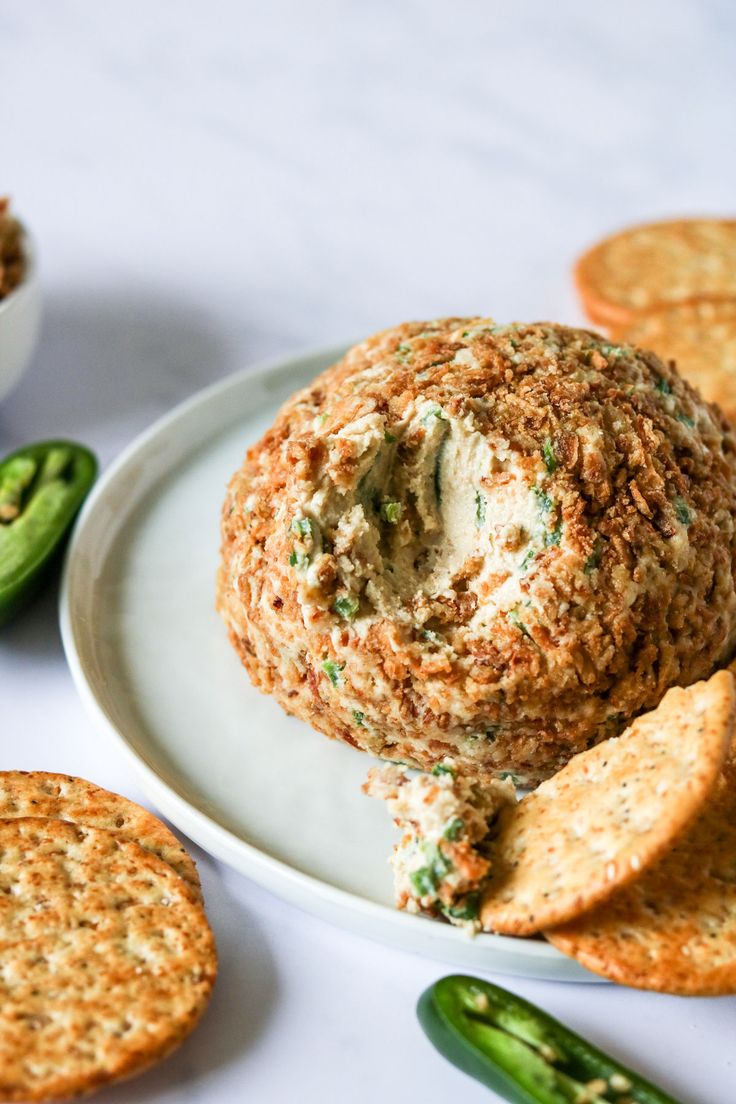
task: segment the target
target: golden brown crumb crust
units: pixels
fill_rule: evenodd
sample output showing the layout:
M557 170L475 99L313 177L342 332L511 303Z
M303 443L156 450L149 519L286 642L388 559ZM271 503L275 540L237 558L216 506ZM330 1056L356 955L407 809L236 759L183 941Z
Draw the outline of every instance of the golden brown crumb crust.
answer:
M366 340L289 400L231 480L222 512L222 548L216 600L233 642L254 684L319 731L381 756L426 768L448 755L477 778L512 771L521 781L536 782L557 770L576 752L622 730L637 713L655 707L668 687L704 679L731 656L736 639L736 444L726 420L655 354L612 344L595 333L548 323L495 326L491 320L449 318L430 323L407 323ZM395 616L380 616L361 595L361 612L354 622L340 617L333 607L351 567L334 549L335 532L329 529L313 566L321 596L304 602L291 524L320 486L345 494L356 484L360 461L353 441L341 431L365 416L378 417L400 463L424 431L420 426L405 440L407 418L419 400L435 402L453 424L466 424L509 460L558 520L530 570L519 569L520 613L492 605L508 579L477 578L472 558L456 571L446 592L402 597ZM489 513L507 473L502 465L481 480Z

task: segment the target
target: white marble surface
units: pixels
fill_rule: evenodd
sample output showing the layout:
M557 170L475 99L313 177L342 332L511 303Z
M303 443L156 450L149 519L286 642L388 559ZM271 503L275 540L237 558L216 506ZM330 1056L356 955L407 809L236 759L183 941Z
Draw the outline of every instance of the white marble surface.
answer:
M510 318L580 319L569 283L569 262L588 241L628 220L680 213L733 211L736 159L733 131L735 14L730 1L672 0L587 4L572 2L371 2L107 0L0 0L0 62L5 108L0 126L0 190L9 190L40 243L47 312L40 346L28 377L0 408L0 452L48 434L71 434L94 446L104 463L157 415L208 382L261 357L365 334L405 318L480 311ZM175 1058L136 1082L101 1094L99 1100L210 1104L304 1101L488 1100L490 1095L432 1053L414 1022L413 1002L444 966L382 948L311 919L200 855L207 897L222 956L222 977L207 1021ZM518 982L515 987L665 1085L685 1104L724 1104L736 1098L735 1000L679 1000L609 988ZM53 589L0 638L0 766L76 771L136 797L136 781L116 753L98 740L75 695L60 648Z

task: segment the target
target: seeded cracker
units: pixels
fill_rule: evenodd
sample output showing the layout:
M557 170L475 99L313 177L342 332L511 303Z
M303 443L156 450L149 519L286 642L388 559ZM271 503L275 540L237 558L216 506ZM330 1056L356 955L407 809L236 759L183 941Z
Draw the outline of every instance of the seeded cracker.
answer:
M592 971L628 986L682 995L720 995L736 992L736 767L730 762L724 769L702 815L668 853L645 874L588 915L545 933L549 941Z
M576 756L562 771L519 802L501 812L498 836L491 850L491 879L481 907L482 929L516 935L529 935L577 917L635 879L669 849L680 832L699 814L713 789L730 746L734 715L734 684L729 672L719 672L708 681L668 691L657 709L637 719L624 734Z
M132 840L169 864L201 898L201 887L195 864L177 838L150 812L125 797L108 791L81 778L46 772L0 771L0 817L52 817L95 828L113 831L122 838Z
M113 833L45 818L0 819L0 1101L63 1100L136 1073L171 1052L195 1026L207 1004L216 974L216 949L205 915L191 888L160 858Z
M719 300L736 298L736 220L684 219L636 226L603 240L588 251L577 261L574 278L586 313L596 324L617 325L631 321L637 315L666 306L701 299Z

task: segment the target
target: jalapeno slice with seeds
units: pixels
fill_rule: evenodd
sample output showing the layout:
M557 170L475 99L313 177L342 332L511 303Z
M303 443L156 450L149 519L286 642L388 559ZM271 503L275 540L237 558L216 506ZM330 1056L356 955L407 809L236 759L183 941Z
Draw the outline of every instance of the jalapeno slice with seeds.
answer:
M511 1104L679 1104L672 1097L623 1066L532 1004L497 986L473 977L454 975L443 978L424 992L418 1002L417 1013L421 1026L437 1050L452 1063L493 1090Z
M63 440L42 442L19 449L0 462L0 625L7 623L31 597L54 556L58 552L75 516L95 479L98 464L92 453L81 445Z

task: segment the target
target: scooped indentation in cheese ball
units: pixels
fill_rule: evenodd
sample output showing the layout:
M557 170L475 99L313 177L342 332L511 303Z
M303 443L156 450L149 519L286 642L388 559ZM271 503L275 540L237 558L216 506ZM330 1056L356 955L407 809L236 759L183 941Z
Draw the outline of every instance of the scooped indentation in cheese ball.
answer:
M548 324L498 326L478 318L407 324L369 339L289 401L231 481L224 509L218 606L253 682L316 728L378 755L426 768L448 755L474 778L512 773L519 782L535 782L552 772L577 751L622 729L636 713L655 706L668 686L700 679L729 657L736 643L736 454L729 425L666 364L634 347L613 345L594 333Z
M395 424L388 434L382 417L373 414L349 424L336 435L335 449L339 455L345 441L356 450L357 464L352 484L346 489L336 487L328 473L305 508L314 523L335 531L334 550L339 578L346 591L361 600L364 614L391 615L421 594L443 593L468 562L480 565L487 551L485 514L486 496L474 490L494 461L486 440L473 427L445 414L437 404L426 402L413 406L403 424Z

